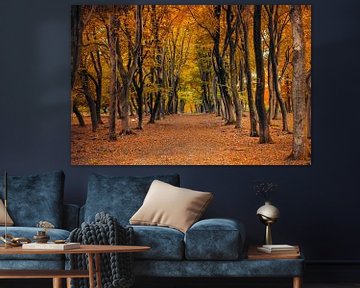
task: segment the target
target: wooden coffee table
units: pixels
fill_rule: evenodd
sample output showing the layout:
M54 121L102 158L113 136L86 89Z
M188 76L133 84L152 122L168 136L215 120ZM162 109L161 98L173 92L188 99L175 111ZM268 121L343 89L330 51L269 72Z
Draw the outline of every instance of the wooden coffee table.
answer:
M26 250L19 247L6 248L2 247L0 249L0 254L6 255L45 254L87 254L88 258L88 270L0 270L0 279L19 279L42 278L53 278L53 288L58 288L62 287L62 279L68 279L68 284L70 283L70 279L75 278L89 278L89 288L95 288L95 281L93 275L96 274L96 288L102 288L101 279L101 253L116 253L139 252L143 252L148 250L151 248L147 246L99 245L81 245L79 249L63 250Z

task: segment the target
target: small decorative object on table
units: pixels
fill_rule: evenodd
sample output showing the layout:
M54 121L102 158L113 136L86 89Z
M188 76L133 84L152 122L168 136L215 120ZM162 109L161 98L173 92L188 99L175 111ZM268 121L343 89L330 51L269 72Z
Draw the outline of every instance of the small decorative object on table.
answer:
M14 236L10 234L6 234L1 237L0 238L1 241L5 243L5 244L4 248L13 247L17 247L21 246L25 243L31 243L31 240L27 238L23 237L14 237Z
M33 236L34 241L37 243L47 243L50 238L46 233L45 231L38 231L36 235Z
M271 193L272 193L278 190L278 185L274 184L270 182L264 182L257 184L254 188L257 194L265 200L265 205L261 206L257 211L257 214L261 222L266 225L265 232L265 241L264 239L265 244L270 245L272 244L271 224L275 223L280 216L280 212L279 212L278 208L271 204L270 199Z
M38 231L36 235L33 236L34 241L37 243L46 243L49 241L50 237L46 234L48 229L51 229L55 227L53 224L47 221L40 221L37 225L37 227L43 228L43 230Z

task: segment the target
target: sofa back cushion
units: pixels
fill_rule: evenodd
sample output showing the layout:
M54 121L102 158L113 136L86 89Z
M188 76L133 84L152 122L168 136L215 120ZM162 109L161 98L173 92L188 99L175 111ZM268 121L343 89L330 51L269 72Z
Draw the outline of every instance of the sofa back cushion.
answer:
M84 215L84 220L87 222L93 221L96 213L100 212L104 212L108 213L116 218L120 224L125 226L129 224L129 220L134 213L140 208L152 182L156 179L176 186L180 186L180 179L178 174L140 177L132 176L123 177L115 176L107 176L96 174L89 175L87 198L83 209Z
M8 208L8 212L16 226L35 227L39 221L47 221L53 224L57 228L62 227L63 207L64 177L64 173L60 171L46 173L28 176L8 176L8 200L7 204ZM3 198L4 196L3 185L0 185L0 191ZM3 183L3 177L0 177L0 183Z

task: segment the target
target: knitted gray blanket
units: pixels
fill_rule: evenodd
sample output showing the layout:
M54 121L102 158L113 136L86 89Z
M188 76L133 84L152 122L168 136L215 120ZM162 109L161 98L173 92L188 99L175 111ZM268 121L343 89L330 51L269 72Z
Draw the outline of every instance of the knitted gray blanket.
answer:
M133 245L133 230L131 227L125 228L120 225L115 218L103 212L96 214L94 222L90 223L85 222L81 224L81 228L74 229L70 234L69 241L74 242L79 242L83 244L110 245ZM132 253L110 253L108 254L101 254L101 265L102 287L105 288L127 288L132 287L134 283L133 266L133 257ZM87 256L82 254L72 254L67 256L70 261L70 268L77 270L86 270L88 261ZM71 283L71 288L89 288L88 279L73 279Z

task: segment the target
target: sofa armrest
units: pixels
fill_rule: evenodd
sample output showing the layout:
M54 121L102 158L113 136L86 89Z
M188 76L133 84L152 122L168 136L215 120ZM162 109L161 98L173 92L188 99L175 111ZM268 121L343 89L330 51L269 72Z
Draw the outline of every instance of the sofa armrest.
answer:
M70 231L78 227L79 227L79 206L74 204L64 204L63 209L63 228Z
M212 219L207 219L196 222L186 233L185 238L185 258L189 260L235 260L239 258L242 253L246 235L244 226L237 220L221 218L216 218Z

